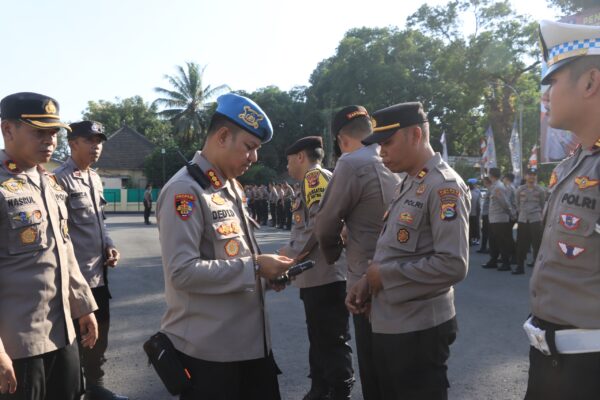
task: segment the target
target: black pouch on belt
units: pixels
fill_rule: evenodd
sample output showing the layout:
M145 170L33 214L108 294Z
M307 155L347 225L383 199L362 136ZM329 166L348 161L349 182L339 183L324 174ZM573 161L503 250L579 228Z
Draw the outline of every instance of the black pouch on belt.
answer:
M152 364L163 383L171 395L178 395L191 386L191 377L188 371L183 366L178 357L177 352L171 341L165 334L159 332L151 336L143 345L144 350L148 356L149 360L149 364Z

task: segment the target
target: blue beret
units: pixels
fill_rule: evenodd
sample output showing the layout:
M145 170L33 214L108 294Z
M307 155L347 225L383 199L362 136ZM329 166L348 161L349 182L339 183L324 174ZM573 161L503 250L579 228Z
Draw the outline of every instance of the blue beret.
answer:
M263 110L253 101L246 97L231 93L220 96L217 100L217 106L216 113L221 114L229 120L243 129L260 139L263 144L270 141L273 135L273 130L271 122Z

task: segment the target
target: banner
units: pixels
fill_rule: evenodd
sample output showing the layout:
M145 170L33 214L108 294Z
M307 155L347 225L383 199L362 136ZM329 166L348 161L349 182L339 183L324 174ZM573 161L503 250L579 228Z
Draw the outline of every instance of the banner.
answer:
M485 150L482 156L482 161L481 163L483 167L488 170L491 168L496 168L497 166L495 146L494 138L492 129L490 125L486 131L485 138Z
M532 148L528 163L528 169L535 170L537 170L538 166L538 161L537 152L538 148L537 144L534 144L533 148Z
M515 177L515 183L518 187L520 185L522 174L522 163L521 142L518 130L516 120L514 123L509 142L509 146L511 158L512 170Z
M445 162L448 162L448 157L447 142L446 135L445 131L444 131L441 136L440 141L443 147L442 158Z

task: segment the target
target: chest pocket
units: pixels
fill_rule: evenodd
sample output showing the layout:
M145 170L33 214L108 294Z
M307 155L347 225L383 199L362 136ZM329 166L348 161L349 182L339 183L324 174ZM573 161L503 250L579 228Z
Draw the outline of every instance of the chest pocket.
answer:
M91 200L85 192L74 192L69 197L69 206L71 211L70 218L74 224L90 224L95 222L95 215L92 202Z
M413 208L403 208L395 217L391 216L387 223L386 234L389 238L390 242L394 248L407 252L416 252L418 246L421 229L420 229L424 222L424 212L421 210L417 211Z
M10 223L10 229L8 233L8 250L9 254L14 255L41 250L47 248L47 238L46 234L47 222L45 211L35 208L13 210L9 212L8 216Z
M226 259L237 258L250 255L251 253L247 244L240 221L236 219L227 220L218 222L212 224L215 236L214 244L215 256L218 259Z

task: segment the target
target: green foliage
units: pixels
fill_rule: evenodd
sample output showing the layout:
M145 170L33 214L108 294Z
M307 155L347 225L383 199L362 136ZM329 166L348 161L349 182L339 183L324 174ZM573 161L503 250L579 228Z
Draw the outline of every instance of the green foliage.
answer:
M210 101L214 100L219 94L230 90L228 86L222 85L212 89L210 85L203 87L203 74L206 67L202 68L199 64L187 61L185 70L182 66L176 66L177 74L173 76L165 75L165 79L170 83L171 89L156 87L155 91L163 96L153 101L153 106L161 106L166 107L158 113L173 124L178 141L184 144L189 144L202 141L208 127L210 114L206 112Z
M599 6L598 0L547 0L548 6L558 7L563 13L568 14L572 14L580 12L587 9Z
M278 175L276 171L269 167L264 165L258 164L254 164L246 173L237 179L244 185L251 184L267 184L265 183L276 181Z
M58 132L57 142L57 146L53 154L52 158L62 161L65 161L70 155L70 149L68 143L66 130L62 129Z
M94 101L89 101L88 106L82 113L83 119L97 121L102 123L108 136L110 136L123 126L126 125L132 128L156 144L171 131L171 127L169 123L161 120L157 116L155 107L147 104L139 95L134 97L123 99L116 98L114 102L104 100Z
M151 154L147 156L144 162L144 173L147 178L149 183L153 183L154 186L162 187L175 173L185 165L185 163L193 157L195 150L193 149L182 150L177 144L171 141L165 145L165 153L163 156L161 147L157 147ZM180 151L184 157L180 156Z

